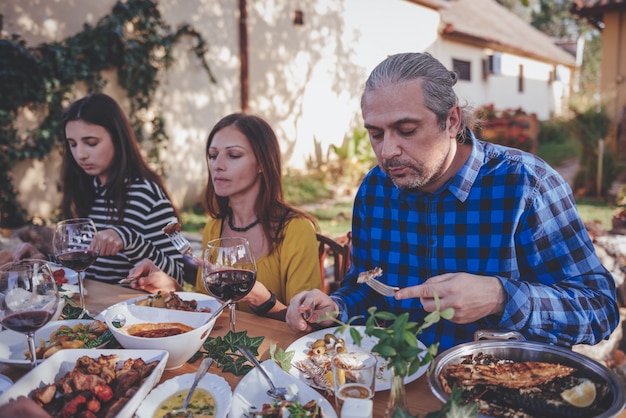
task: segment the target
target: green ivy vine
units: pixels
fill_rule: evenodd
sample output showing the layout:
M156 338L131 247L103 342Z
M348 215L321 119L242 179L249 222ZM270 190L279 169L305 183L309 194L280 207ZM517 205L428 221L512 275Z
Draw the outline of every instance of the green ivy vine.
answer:
M13 187L10 172L18 161L30 159L41 159L62 145L60 126L62 114L77 83L84 83L90 92L102 91L105 81L102 77L102 70L116 69L118 83L127 93L131 106L128 116L139 139L154 142L150 159L158 162L159 152L168 140L164 127L164 119L158 111L145 112L152 104L159 82L159 73L169 68L173 61L172 48L183 37L194 38L193 50L212 82L217 82L205 58L208 42L189 25L183 25L173 31L163 19L154 0L128 0L117 2L110 13L99 20L95 26L85 24L81 32L64 40L31 47L18 35L14 34L6 38L0 38L0 90L3 96L0 105L0 227L18 227L28 222L27 215L17 200L17 193ZM20 111L27 108L44 117L38 127L21 136L17 133L16 122ZM149 122L153 128L147 139L141 133L142 127ZM0 15L0 33L2 29L2 15Z

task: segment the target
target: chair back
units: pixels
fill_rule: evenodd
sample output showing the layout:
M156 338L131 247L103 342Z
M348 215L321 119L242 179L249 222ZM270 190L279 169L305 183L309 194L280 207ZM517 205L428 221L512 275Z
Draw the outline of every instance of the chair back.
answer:
M350 231L346 235L334 239L319 233L317 235L317 239L319 243L319 255L321 275L322 289L325 293L329 294L338 288L340 284L347 272L350 266L350 250L352 237ZM332 263L327 266L327 259L332 258Z

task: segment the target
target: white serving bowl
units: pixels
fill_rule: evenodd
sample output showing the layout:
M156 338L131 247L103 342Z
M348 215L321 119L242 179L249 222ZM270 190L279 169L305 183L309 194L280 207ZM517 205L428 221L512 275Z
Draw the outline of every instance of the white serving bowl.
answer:
M215 318L207 323L211 313L190 312L133 305L116 305L107 310L104 320L107 325L119 343L126 349L159 349L168 351L169 357L165 369L174 369L180 367L196 353L210 333L215 323ZM130 335L125 331L133 324L146 324L179 323L190 326L193 330L173 336L154 338L147 338ZM118 322L121 318L124 322L121 328Z

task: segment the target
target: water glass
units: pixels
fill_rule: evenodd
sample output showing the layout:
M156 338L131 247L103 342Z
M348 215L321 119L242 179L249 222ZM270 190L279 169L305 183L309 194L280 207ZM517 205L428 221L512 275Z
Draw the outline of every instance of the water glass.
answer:
M338 411L342 410L343 403L346 398L372 399L375 391L376 364L376 358L372 353L364 351L351 351L349 352L339 353L334 356L331 363L336 406Z

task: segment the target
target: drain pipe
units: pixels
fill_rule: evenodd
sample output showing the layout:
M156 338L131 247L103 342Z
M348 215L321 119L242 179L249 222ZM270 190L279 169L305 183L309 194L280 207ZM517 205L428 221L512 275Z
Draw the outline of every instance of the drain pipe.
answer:
M249 109L248 103L249 97L249 83L248 50L247 16L247 9L246 0L239 0L239 44L240 66L240 105L242 113L247 113Z

